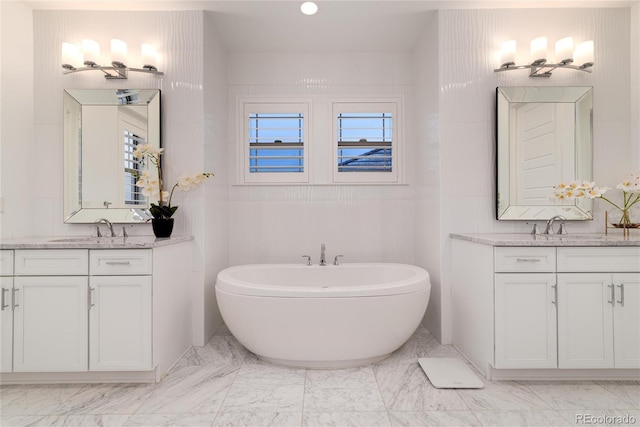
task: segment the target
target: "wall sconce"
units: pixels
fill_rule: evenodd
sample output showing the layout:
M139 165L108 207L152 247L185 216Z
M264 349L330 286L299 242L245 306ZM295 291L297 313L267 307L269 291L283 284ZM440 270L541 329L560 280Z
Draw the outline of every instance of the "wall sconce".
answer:
M592 72L591 68L594 64L594 46L593 41L586 41L578 44L574 51L573 41L573 37L566 37L555 42L556 59L556 63L547 63L547 58L548 50L546 37L537 37L531 41L530 48L530 56L532 63L525 65L515 65L516 47L516 43L514 39L503 43L501 47L501 67L493 71L499 72L523 69L531 69L529 77L550 77L553 70L562 68L588 72Z
M114 38L111 42L111 66L103 66L99 65L100 57L100 47L98 43L89 39L82 40L82 53L76 44L66 42L62 43L62 66L65 70L62 74L68 74L82 71L97 70L102 71L105 75L105 79L127 79L129 71L148 73L159 76L164 74L158 71L154 64L157 62L157 57L154 47L148 44L143 44L141 48L141 53L143 65L142 68L131 68L126 65L127 57L127 46L125 42ZM84 64L84 67L77 67L78 64Z

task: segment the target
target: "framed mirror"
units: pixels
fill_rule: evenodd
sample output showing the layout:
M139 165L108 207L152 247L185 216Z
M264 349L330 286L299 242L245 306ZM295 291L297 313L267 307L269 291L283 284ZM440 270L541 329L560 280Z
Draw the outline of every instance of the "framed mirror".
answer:
M496 93L496 215L498 220L546 220L556 215L561 215L570 220L592 220L592 201L587 199L572 200L559 203L549 199L554 185L575 180L588 181L592 180L592 87L497 87Z
M160 147L161 143L160 124L160 90L110 89L106 90L65 90L63 96L64 126L64 223L91 223L103 217L114 223L140 223L150 219L149 202L136 185L138 175L146 166L132 155L138 145L148 143ZM157 175L156 167L150 167L148 173Z

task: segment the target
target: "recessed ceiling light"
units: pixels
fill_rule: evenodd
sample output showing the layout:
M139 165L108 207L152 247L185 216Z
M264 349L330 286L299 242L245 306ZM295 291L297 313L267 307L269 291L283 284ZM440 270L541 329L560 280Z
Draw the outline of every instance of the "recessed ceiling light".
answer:
M318 10L318 6L313 2L306 2L301 5L300 9L303 14L308 15L314 15Z

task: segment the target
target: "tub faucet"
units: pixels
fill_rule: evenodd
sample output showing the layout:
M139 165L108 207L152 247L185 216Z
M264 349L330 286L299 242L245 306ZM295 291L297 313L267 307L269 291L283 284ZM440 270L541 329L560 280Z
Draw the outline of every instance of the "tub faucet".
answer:
M321 266L326 266L325 246L325 244L324 243L322 244L321 245L321 252L319 264Z
M106 224L109 230L110 236L108 237L115 237L116 235L113 229L113 225L112 224L108 219L104 218L101 218L95 221L97 230L98 237L102 237L100 231L99 225L97 224Z
M554 221L559 220L566 220L565 216L559 215L555 215L547 221L545 229L543 233L544 235L552 234L554 233L553 228ZM564 230L564 227L561 227L560 232L561 235Z

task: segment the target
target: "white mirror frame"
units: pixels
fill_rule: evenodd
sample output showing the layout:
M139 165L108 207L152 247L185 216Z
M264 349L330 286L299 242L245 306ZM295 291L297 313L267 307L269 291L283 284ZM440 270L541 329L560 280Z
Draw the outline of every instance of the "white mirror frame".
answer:
M124 155L124 138L122 131L123 114L118 111L123 108L129 110L126 114L131 127L137 129L136 134L144 134L144 142L161 147L161 110L160 89L82 89L74 90L70 89L63 92L64 132L64 187L64 223L92 223L103 217L113 223L139 223L149 221L152 217L148 210L150 201L141 199L139 203L128 206L123 197Z
M548 198L552 193L553 185L573 180L588 181L592 180L592 104L592 87L497 87L496 93L496 220L546 220L559 214L570 220L592 220L592 199L577 199L559 203Z

